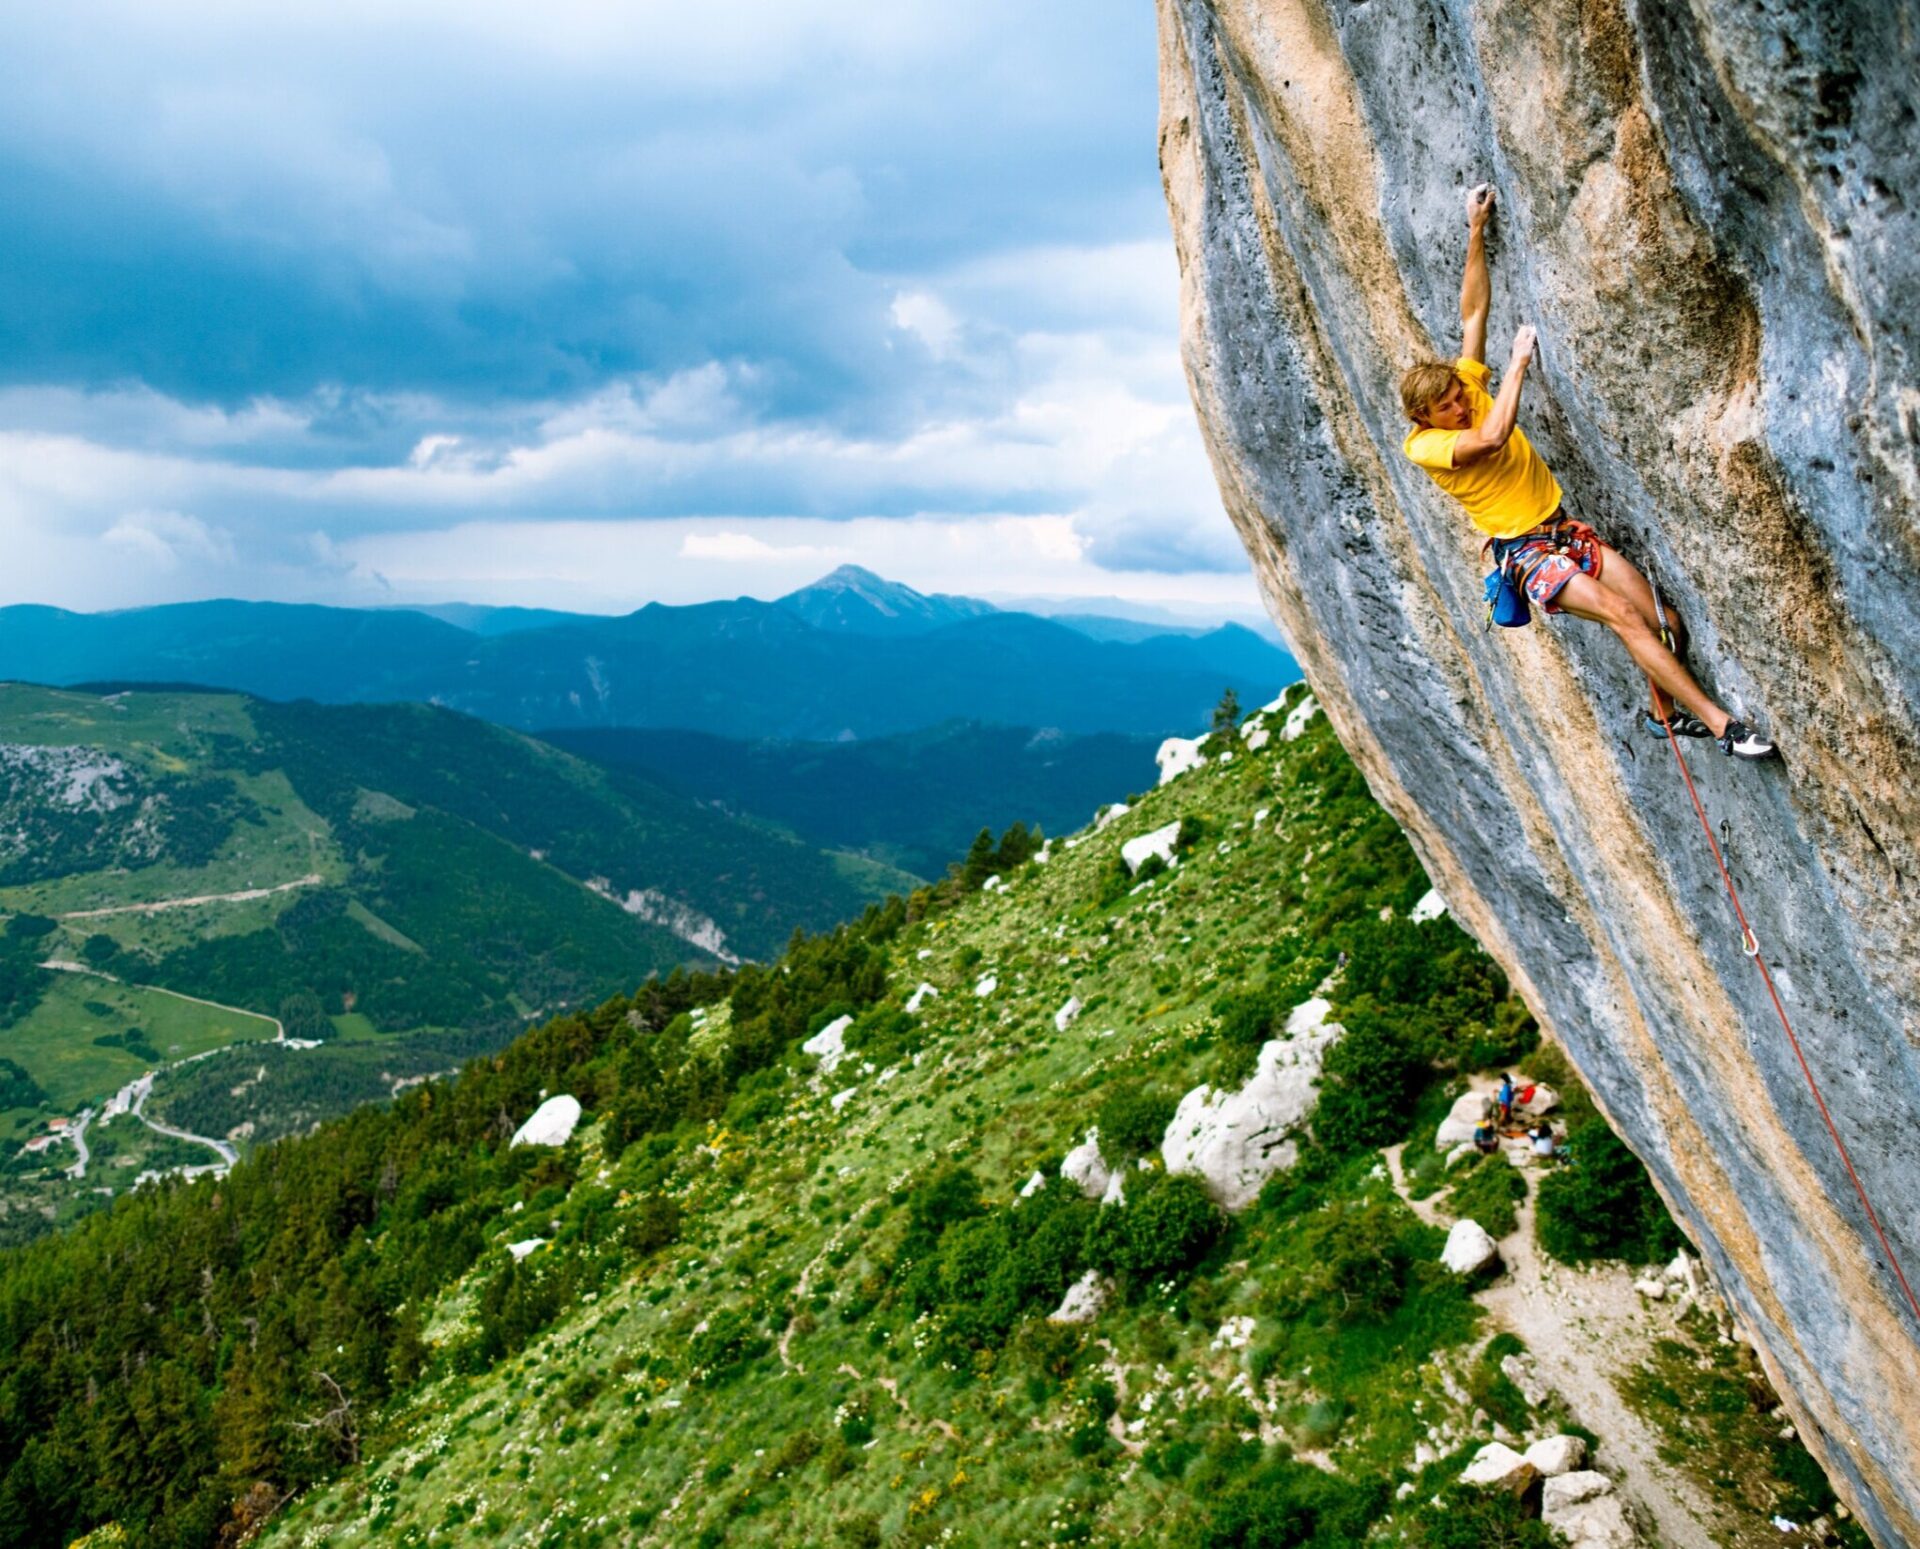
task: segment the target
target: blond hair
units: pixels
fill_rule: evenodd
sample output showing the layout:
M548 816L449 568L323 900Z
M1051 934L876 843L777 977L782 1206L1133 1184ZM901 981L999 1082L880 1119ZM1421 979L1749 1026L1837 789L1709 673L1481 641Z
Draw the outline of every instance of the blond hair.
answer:
M1399 387L1404 410L1411 421L1423 422L1432 406L1445 396L1460 379L1452 366L1443 362L1428 360L1417 363L1403 375Z

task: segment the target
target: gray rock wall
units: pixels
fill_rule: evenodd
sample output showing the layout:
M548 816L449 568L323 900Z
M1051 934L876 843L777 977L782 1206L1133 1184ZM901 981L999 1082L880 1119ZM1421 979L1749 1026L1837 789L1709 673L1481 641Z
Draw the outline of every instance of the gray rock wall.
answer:
M1400 453L1399 372L1417 357L1457 352L1463 189L1485 178L1499 186L1489 358L1500 364L1518 322L1541 330L1521 420L1583 516L1650 572L1689 620L1707 687L1780 734L1782 763L1735 767L1704 742L1689 745L1700 790L1825 1096L1908 1276L1920 1275L1920 467L1920 220L1920 8L1911 3L1562 0L1161 0L1162 165L1181 260L1185 364L1222 491L1269 602L1341 736L1415 842L1456 914L1495 954L1589 1080L1736 1301L1811 1445L1882 1545L1920 1542L1920 1331L1874 1238L1740 937L1668 749L1639 731L1644 684L1602 628L1563 620L1519 632L1483 631L1477 533Z

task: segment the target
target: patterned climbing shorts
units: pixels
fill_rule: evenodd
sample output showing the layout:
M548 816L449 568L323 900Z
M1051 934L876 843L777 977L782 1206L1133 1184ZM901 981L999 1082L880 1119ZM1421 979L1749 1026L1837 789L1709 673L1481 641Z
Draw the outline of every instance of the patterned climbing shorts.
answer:
M1558 519L1513 539L1495 540L1492 546L1495 563L1511 563L1522 578L1529 601L1547 614L1560 613L1556 598L1575 573L1598 577L1602 564L1602 544L1591 528L1582 523Z

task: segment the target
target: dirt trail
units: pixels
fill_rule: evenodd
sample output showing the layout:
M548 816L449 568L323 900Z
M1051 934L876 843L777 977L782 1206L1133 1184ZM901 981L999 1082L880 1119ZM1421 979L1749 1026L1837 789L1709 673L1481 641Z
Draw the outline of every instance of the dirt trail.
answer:
M220 894L184 897L137 904L104 907L63 913L58 917L64 920L86 920L125 914L152 914L169 910L216 903L253 901L289 891L322 884L324 878L319 874L308 875L276 886L249 889Z
M1696 1486L1658 1456L1658 1434L1622 1399L1611 1374L1675 1325L1675 1311L1671 1303L1649 1303L1633 1290L1633 1272L1618 1263L1581 1271L1552 1263L1534 1245L1534 1193L1520 1205L1516 1230L1497 1242L1506 1270L1475 1297L1499 1325L1525 1341L1541 1379L1561 1394L1573 1419L1601 1438L1593 1465L1610 1475L1643 1523L1655 1529L1666 1549L1714 1549L1714 1509ZM1452 1224L1432 1202L1408 1199L1400 1145L1384 1153L1395 1189L1421 1219L1444 1229Z

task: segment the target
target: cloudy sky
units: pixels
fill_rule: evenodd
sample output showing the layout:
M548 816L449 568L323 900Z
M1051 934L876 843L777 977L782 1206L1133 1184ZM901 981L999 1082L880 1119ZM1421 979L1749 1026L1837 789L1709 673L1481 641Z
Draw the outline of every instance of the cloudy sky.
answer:
M1176 277L1155 162L1155 44L1148 0L863 0L551 1L285 0L273 7L207 0L77 3L0 14L9 81L0 121L0 599L98 609L220 595L371 604L456 599L624 611L645 601L776 594L850 560L931 591L1130 598L1238 614L1256 606L1244 559L1219 508L1177 363Z

